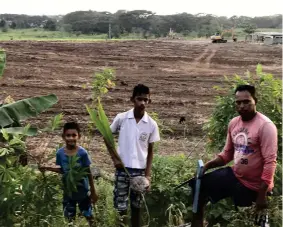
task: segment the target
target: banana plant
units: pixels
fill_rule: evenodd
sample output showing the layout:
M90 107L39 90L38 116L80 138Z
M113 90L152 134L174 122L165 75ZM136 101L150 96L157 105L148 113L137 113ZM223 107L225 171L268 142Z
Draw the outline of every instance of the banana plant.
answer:
M17 102L10 103L5 105L0 105L0 128L7 128L7 133L14 134L25 134L28 136L34 136L38 131L34 128L28 128L28 129L21 127L20 121L26 120L31 117L34 117L53 106L58 100L57 96L53 94L48 94L50 95L34 97L17 101ZM4 50L0 48L0 78L2 78L6 63L6 54ZM1 139L1 133L0 135L0 141Z
M20 100L16 102L0 106L0 128L6 128L7 132L13 134L24 134L24 133L28 136L34 136L37 132L37 128L30 128L26 131L25 127L19 127L21 126L20 122L29 118L38 116L41 113L45 111L51 107L58 102L57 96L51 93L50 95L34 97L26 99Z

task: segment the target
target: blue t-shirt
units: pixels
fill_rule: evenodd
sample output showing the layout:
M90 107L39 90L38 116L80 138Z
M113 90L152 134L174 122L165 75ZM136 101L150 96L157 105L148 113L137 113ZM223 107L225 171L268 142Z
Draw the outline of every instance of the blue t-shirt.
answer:
M84 177L77 186L77 192L73 192L71 198L77 200L85 198L87 196L89 189L89 182L87 177ZM64 176L65 178L67 171L68 173L68 165L69 163L68 156L65 154L64 147L58 150L56 154L56 165L58 165L61 167L63 174L63 184L64 182ZM83 147L79 146L76 156L78 156L79 157L78 162L79 163L81 167L89 167L91 163L88 153Z

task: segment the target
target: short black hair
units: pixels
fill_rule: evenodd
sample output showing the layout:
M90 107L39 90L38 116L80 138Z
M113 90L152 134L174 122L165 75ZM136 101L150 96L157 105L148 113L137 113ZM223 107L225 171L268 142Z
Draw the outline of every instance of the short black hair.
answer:
M142 84L139 84L135 86L133 92L132 98L136 97L138 94L149 94L150 96L150 92L149 87L146 86Z
M252 85L238 85L235 90L235 94L238 92L244 91L248 91L256 102L257 102L256 93L256 88Z
M77 131L80 136L81 131L78 123L76 122L68 122L64 124L63 131L63 133L64 135L66 131L70 129L73 129Z

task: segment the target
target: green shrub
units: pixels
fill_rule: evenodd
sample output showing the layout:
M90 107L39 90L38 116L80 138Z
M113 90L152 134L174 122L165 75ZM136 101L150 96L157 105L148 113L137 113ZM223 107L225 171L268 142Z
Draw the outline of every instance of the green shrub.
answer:
M208 122L204 127L204 129L208 134L209 139L207 149L211 153L222 151L225 143L228 124L233 117L237 116L234 104L234 91L238 84L250 84L256 87L258 101L257 106L257 110L270 118L276 126L278 130L278 162L275 175L275 186L273 190L273 195L269 199L269 213L271 226L279 226L281 223L281 218L282 206L277 202L282 200L282 129L282 81L273 77L273 75L262 71L262 65L257 65L256 74L251 74L249 71L245 77L237 75L231 78L225 77L225 81L228 83L228 88L214 87L219 91L223 92L223 96L216 97L216 106ZM237 212L236 213L231 201L227 199L221 201L215 205L210 205L207 207L206 218L211 224L220 224L220 226L253 226L254 216L254 208L244 208Z
M222 92L225 96L216 96L216 106L208 122L204 127L204 129L208 134L209 138L208 145L208 151L214 151L219 152L224 146L226 138L227 128L230 121L233 117L237 116L234 104L234 91L237 85L244 84L250 84L256 87L258 101L257 106L257 110L267 116L273 121L276 126L278 130L278 152L278 158L281 162L282 138L282 81L279 79L275 79L272 74L262 72L262 65L257 66L256 74L247 73L246 77L242 77L237 75L231 78L225 77L225 80L229 87L227 88L214 87L218 90Z

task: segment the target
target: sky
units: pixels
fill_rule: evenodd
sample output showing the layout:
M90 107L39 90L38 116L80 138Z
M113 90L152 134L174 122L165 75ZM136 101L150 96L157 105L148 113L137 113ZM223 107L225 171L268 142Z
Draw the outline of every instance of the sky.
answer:
M63 15L74 11L83 10L108 11L114 13L118 10L133 10L142 9L152 11L159 15L164 15L180 13L184 12L193 14L202 13L213 14L219 16L225 16L230 17L234 15L239 16L241 15L253 17L258 16L265 16L277 14L281 14L283 7L283 0L203 0L124 0L45 0L0 0L5 3L0 4L0 14L9 13L35 15Z

